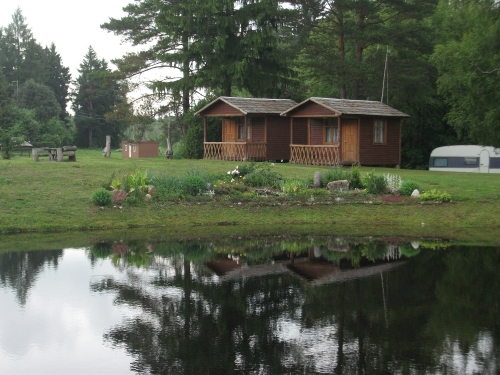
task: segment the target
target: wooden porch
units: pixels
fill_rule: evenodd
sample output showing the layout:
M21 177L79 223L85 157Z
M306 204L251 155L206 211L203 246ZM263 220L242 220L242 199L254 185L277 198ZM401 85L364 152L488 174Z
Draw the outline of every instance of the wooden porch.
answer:
M204 142L204 159L235 161L266 161L266 142Z
M325 165L330 166L340 164L339 153L339 145L292 145L290 147L290 163L309 165Z

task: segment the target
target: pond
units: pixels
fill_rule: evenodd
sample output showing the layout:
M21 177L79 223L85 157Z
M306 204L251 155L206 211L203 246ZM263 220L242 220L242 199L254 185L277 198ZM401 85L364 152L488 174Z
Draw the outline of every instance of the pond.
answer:
M445 241L324 237L277 237L245 239L235 237L219 242L199 241L118 241L96 242L86 247L48 250L0 252L0 372L7 374L409 374L498 374L500 370L500 252L498 248L459 246Z

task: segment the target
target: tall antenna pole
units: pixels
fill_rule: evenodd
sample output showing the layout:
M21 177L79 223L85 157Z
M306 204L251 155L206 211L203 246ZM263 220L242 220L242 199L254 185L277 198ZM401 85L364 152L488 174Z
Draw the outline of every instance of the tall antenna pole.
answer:
M381 101L383 104L385 86L386 78L387 76L387 97L388 95L388 71L387 73L388 65L388 58L389 50L387 45L387 47L385 63L383 79L382 93L381 97Z

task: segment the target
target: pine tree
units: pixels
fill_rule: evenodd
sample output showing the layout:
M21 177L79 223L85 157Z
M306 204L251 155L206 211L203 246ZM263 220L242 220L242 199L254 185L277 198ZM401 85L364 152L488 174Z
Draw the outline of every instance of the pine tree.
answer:
M97 144L103 146L106 135L111 135L112 142L115 146L118 142L123 128L123 122L119 119L113 118L108 121L106 117L109 113L113 111L114 106L126 101L126 97L123 93L124 87L117 78L117 77L108 67L107 62L103 59L99 59L91 46L90 47L82 62L78 71L81 75L77 78L75 91L73 95L73 109L75 113L75 123L77 130L77 136L76 141L78 145L86 147L92 147Z

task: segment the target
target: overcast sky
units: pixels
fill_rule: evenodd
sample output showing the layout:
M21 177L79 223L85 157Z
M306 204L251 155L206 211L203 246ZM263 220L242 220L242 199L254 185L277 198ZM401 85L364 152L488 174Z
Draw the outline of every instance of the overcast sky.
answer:
M121 9L134 0L88 0L81 2L62 0L14 0L9 2L2 1L0 16L0 26L7 27L12 21L12 16L16 9L20 8L27 24L31 30L37 42L43 46L49 46L52 42L56 45L56 50L62 57L63 65L69 67L72 75L72 80L76 79L78 75L77 70L91 44L100 59L104 58L108 62L112 59L120 57L126 52L134 50L128 43L121 44L121 38L100 28L101 24L108 21L109 17L119 18L125 14Z

